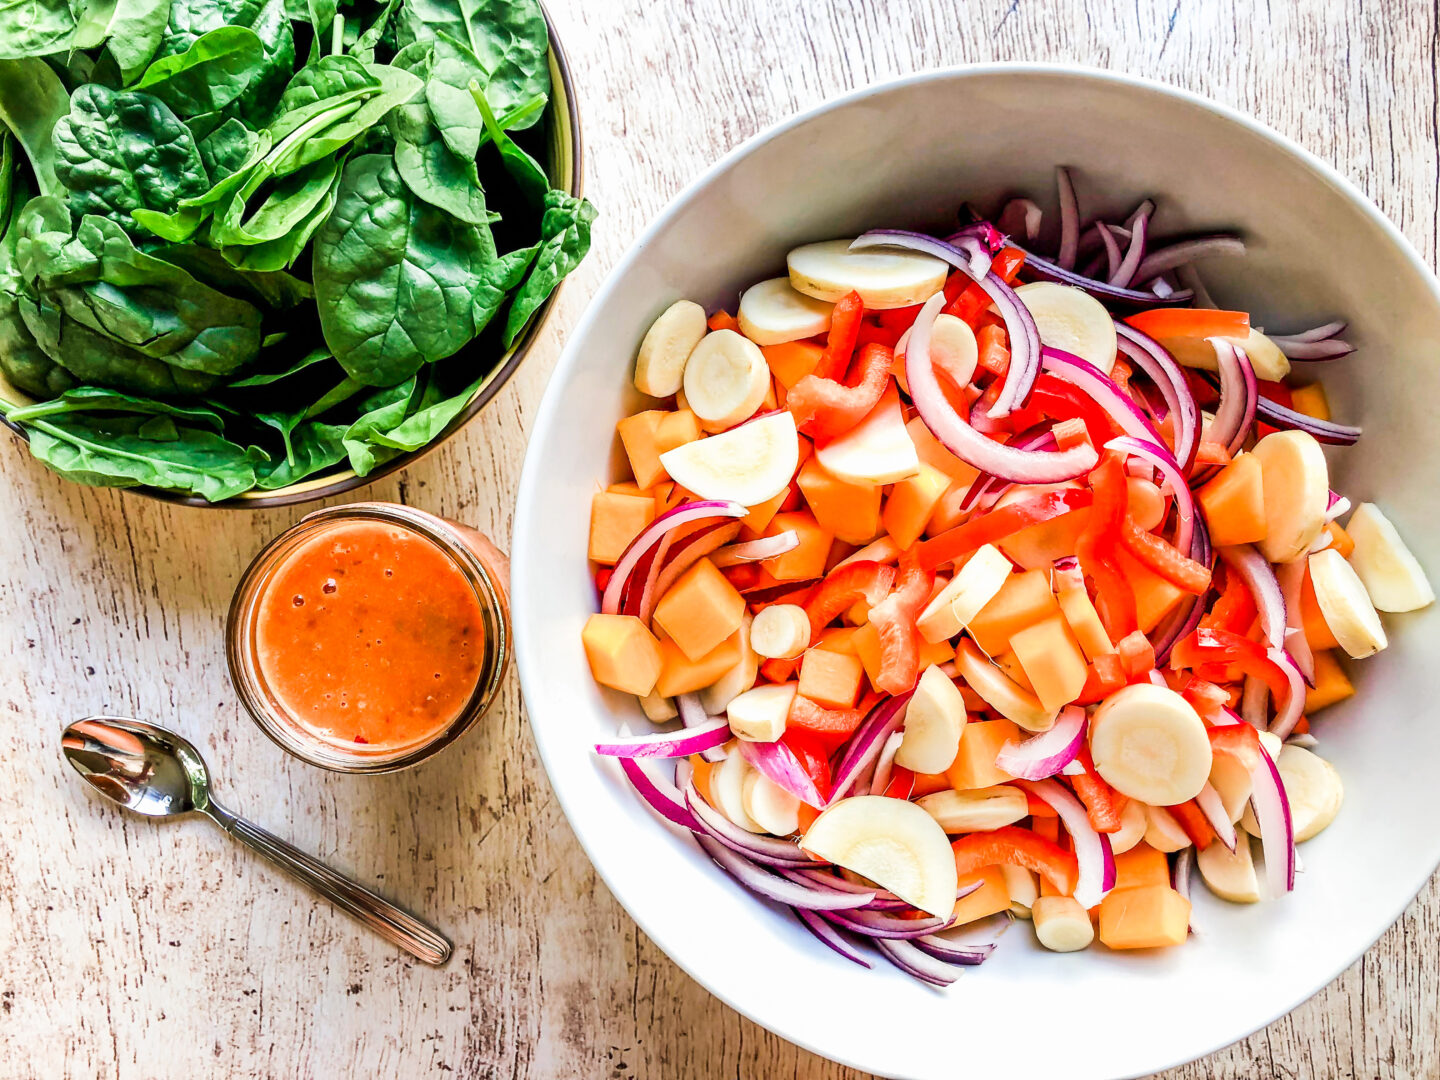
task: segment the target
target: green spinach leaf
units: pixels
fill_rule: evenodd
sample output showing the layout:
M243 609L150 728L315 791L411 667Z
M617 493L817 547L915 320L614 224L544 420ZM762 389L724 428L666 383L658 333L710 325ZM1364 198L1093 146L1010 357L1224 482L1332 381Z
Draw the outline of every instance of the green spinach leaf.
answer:
M232 389L237 389L269 385L321 363L332 358L327 348L317 348L302 356L282 370L271 372L262 372L232 381L226 385Z
M403 382L371 394L360 402L361 416L348 427L342 440L353 470L360 476L368 475L376 465L392 458L401 451L375 444L373 438L376 433L394 428L400 424L424 391L415 375Z
M526 200L536 207L542 206L550 184L544 168L506 133L496 118L490 103L482 88L476 82L470 81L468 89L477 110L482 117L486 133L500 154L503 166L516 182Z
M217 432L223 431L224 421L218 413L207 407L146 398L100 387L86 386L68 389L50 400L14 409L9 414L9 419L18 422L29 421L40 417L98 411L151 415L163 415L212 429Z
M264 0L172 0L166 27L158 54L163 57L186 52L201 36L225 26L250 26L258 15Z
M88 50L107 43L110 55L116 64L122 82L130 82L142 72L158 49L168 23L171 0L89 0L81 15L71 42L71 50Z
M507 317L504 342L508 348L519 335L533 313L553 291L560 281L576 267L588 251L591 238L591 226L597 212L589 201L555 189L545 196L546 209L542 221L542 239L529 275L515 296Z
M451 150L434 123L428 102L414 99L389 113L387 123L395 142L394 156L397 170L414 195L470 224L484 225L498 219L498 215L489 212L474 160L461 158Z
M265 46L255 31L245 26L225 25L196 38L185 52L165 56L151 64L134 89L146 91L165 102L179 116L188 118L217 113L238 99L266 62Z
M347 452L343 439L349 425L343 424L328 424L317 421L305 421L295 428L288 438L289 454L285 457L268 462L257 467L256 487L269 490L287 486L332 466L345 459Z
M68 3L51 0L0 0L0 59L14 59L43 56L65 51L69 46L76 27L76 15Z
M54 167L56 153L51 134L55 126L70 110L69 96L59 78L47 64L37 59L2 59L0 63L0 121L16 138L25 152L42 196L64 192L56 177ZM0 42L8 41L3 11L0 7Z
M197 143L197 149L209 180L213 184L244 168L259 144L259 136L238 119L231 117Z
M235 267L213 248L185 244L162 246L148 252L183 269L198 281L218 291L247 300L257 307L279 313L286 312L313 298L313 289L309 283L284 271L252 271Z

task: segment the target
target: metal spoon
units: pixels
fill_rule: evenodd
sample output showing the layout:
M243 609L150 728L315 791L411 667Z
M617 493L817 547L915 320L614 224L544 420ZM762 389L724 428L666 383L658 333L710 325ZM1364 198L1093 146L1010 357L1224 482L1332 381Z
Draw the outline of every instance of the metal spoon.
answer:
M124 806L146 816L163 817L199 812L282 869L307 884L384 937L429 964L441 965L449 958L452 946L440 933L294 847L217 805L211 797L209 772L198 750L184 738L164 729L132 718L102 716L85 718L66 727L62 737L62 750L67 759L96 790Z

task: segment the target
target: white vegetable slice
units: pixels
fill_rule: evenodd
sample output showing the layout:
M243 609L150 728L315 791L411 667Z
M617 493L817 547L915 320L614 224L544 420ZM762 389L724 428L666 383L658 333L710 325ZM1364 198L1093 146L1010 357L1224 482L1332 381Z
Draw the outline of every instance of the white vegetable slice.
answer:
M1399 535L1395 527L1373 503L1360 503L1345 527L1355 545L1349 560L1364 584L1372 602L1378 610L1388 612L1406 612L1420 609L1434 602L1435 593L1419 563Z
M753 618L747 611L737 632L741 655L736 664L713 684L700 692L701 704L707 713L715 717L724 713L732 700L755 685L760 659L752 647L751 640Z
M962 791L948 789L933 793L916 800L916 804L932 816L946 833L963 833L981 831L992 831L1014 823L1029 815L1028 802L1022 790L1006 785Z
M680 300L671 305L653 323L642 341L637 358L634 381L639 392L656 397L669 397L681 389L687 360L708 330L705 312L700 305L688 300Z
M1326 549L1311 555L1308 564L1315 595L1321 614L1340 646L1350 657L1363 658L1384 649L1388 643L1380 618L1364 584L1354 568L1335 549Z
M1079 356L1108 375L1116 359L1117 337L1113 318L1100 302L1079 288L1051 282L1036 282L1020 286L1014 290L1033 316L1042 344Z
M971 689L1002 715L1029 731L1046 731L1054 725L1056 714L1045 710L1036 696L1023 688L989 660L971 640L962 638L955 662L959 672Z
M1171 813L1163 807L1155 806L1146 806L1147 825L1144 837L1146 843L1157 850L1166 853L1180 851L1191 845L1191 840Z
M799 830L799 820L800 800L752 767L746 776L743 787L743 801L747 814L767 832L779 836L789 836Z
M973 377L978 364L978 343L973 329L962 319L942 312L936 317L932 326L930 344L930 356L935 367L943 372L959 386L966 386ZM909 339L908 328L896 343L896 355L903 358Z
M1220 796L1222 803L1231 822L1238 822L1244 812L1253 789L1252 775L1239 758L1227 753L1214 754L1209 781Z
M1324 528L1329 488L1328 468L1320 443L1307 432L1288 430L1271 433L1257 442L1252 452L1261 467L1267 535L1257 546L1271 563L1290 563L1307 553Z
M790 283L795 289L809 296L834 303L853 291L858 293L868 310L906 307L921 303L943 288L949 268L945 262L930 256L904 250L849 252L850 238L803 245L791 251L787 258Z
M1116 832L1109 835L1112 854L1120 854L1133 848L1143 839L1149 826L1146 805L1139 800L1128 799L1121 814L1121 828Z
M1329 762L1310 751L1297 746L1285 745L1275 757L1275 762L1285 788L1296 842L1308 840L1319 834L1334 820L1343 802L1343 784L1337 771ZM1260 835L1260 830L1252 808L1247 808L1241 822L1242 827L1253 835Z
M1205 726L1192 706L1181 695L1168 688L1140 682L1123 688L1106 698L1091 717L1090 745L1095 767L1105 781L1126 796L1156 806L1175 805L1194 797L1203 788L1212 768L1212 752Z
M918 618L918 627L922 637L932 644L947 640L957 635L1002 588L1013 569L1013 564L994 545L986 544L976 551L944 589L931 600Z
M1006 863L1000 866L1007 890L1011 900L1011 913L1023 918L1029 918L1033 906L1039 895L1038 875L1022 867Z
M653 723L662 723L675 718L679 714L673 699L653 693L638 700L647 718Z
M1249 836L1239 830L1235 852L1231 852L1221 843L1212 843L1196 855L1197 866L1204 881L1211 892L1222 899L1238 903L1256 903L1262 898L1254 865Z
M896 482L919 473L918 453L907 429L903 410L896 390L892 385L873 409L851 430L816 448L816 459L825 470L842 480L852 483L876 485Z
M917 804L900 799L867 795L843 799L827 808L806 831L800 846L820 858L864 876L919 909L940 918L949 918L954 911L958 879L955 858L946 834L936 821Z
M744 335L760 346L774 345L815 336L825 332L829 329L833 304L803 294L793 288L787 276L759 282L741 295L738 310L738 322Z
M765 684L754 687L740 694L728 703L726 714L733 734L744 740L758 742L773 742L784 734L789 710L797 689L797 683L790 682L781 684Z
M752 416L763 402L770 387L771 372L757 344L732 330L722 329L707 334L695 348L685 366L683 388L687 404L707 431L723 431Z
M750 631L751 646L760 657L789 659L800 655L808 647L811 634L811 629L808 616L801 606L790 604L772 604L759 612L754 618Z
M736 825L750 832L763 834L766 830L750 817L744 803L744 787L747 776L753 771L740 753L731 752L711 770L709 780L709 793L715 808Z
M1030 909L1037 939L1042 946L1051 951L1068 952L1083 950L1094 941L1095 929L1085 908L1071 896L1044 896L1037 899Z
M792 414L782 411L753 421L723 433L684 444L659 456L670 478L702 499L735 501L743 506L756 506L772 498L788 487L799 463L798 435Z
M1243 337L1230 337L1223 339L1242 349L1250 360L1257 378L1266 381L1281 381L1289 374L1291 365L1288 359L1268 337L1252 327L1248 335ZM1186 367L1217 372L1219 367L1214 345L1209 339L1185 337L1161 339L1160 343L1169 350L1177 361Z
M938 666L930 665L921 675L906 709L902 741L895 755L895 763L914 772L929 774L940 774L953 763L967 718L963 696L952 680Z

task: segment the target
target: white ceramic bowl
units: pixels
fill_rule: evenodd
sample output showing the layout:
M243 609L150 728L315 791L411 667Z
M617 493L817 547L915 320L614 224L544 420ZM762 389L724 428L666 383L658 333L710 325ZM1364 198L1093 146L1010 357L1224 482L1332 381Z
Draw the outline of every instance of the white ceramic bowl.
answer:
M613 894L665 953L717 996L768 1029L832 1059L887 1076L1121 1077L1143 1074L1195 1058L1242 1037L1296 1006L1341 972L1397 918L1440 861L1440 790L1431 771L1440 756L1440 666L1433 657L1437 612L1389 618L1390 650L1353 667L1360 694L1321 716L1315 731L1345 780L1346 802L1333 827L1301 848L1305 870L1288 898L1246 907L1214 901L1197 885L1197 934L1185 947L1148 953L1045 954L1025 926L1012 929L991 961L940 993L918 984L880 960L867 972L824 949L790 915L743 892L681 832L659 821L628 788L618 768L591 755L590 744L640 711L591 682L579 634L596 601L585 559L590 497L617 462L613 424L638 402L629 381L635 350L651 320L676 297L732 306L739 287L782 271L785 251L801 242L855 234L870 226L944 226L964 198L989 209L1002 194L1028 192L1050 205L1055 163L1073 166L1084 193L1114 199L1095 210L1128 210L1144 194L1158 196L1160 235L1205 227L1238 227L1250 241L1250 257L1203 266L1218 301L1250 309L1257 323L1288 332L1337 316L1349 318L1359 353L1323 367L1338 417L1369 429L1356 448L1331 455L1335 488L1386 508L1432 573L1440 572L1440 496L1435 485L1440 428L1432 419L1440 393L1440 286L1402 236L1361 193L1317 159L1250 119L1184 92L1120 75L1067 68L1003 65L929 73L850 94L750 139L682 193L622 259L573 334L538 414L520 488L512 550L517 660L538 748L571 826Z

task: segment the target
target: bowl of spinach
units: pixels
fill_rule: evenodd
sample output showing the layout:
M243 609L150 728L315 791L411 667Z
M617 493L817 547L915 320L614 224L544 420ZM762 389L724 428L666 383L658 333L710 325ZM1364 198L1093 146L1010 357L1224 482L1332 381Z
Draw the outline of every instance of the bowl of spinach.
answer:
M34 457L68 478L200 505L268 506L333 496L411 462L475 416L521 362L549 310L555 289L587 252L595 209L582 197L578 122L563 54L538 0L29 0L0 7L0 419L24 439Z

